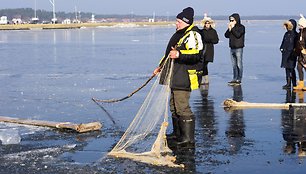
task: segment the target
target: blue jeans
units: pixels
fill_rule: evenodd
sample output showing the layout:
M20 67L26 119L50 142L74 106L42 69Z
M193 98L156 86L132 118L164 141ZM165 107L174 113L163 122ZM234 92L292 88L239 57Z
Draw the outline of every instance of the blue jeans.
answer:
M233 80L237 80L241 81L242 80L243 70L243 64L242 60L243 56L243 48L238 48L236 49L232 49L230 50L231 54L231 58L233 70Z

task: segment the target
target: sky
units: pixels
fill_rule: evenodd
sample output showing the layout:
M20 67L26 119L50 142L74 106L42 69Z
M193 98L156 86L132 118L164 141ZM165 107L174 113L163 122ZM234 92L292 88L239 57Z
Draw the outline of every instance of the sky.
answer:
M211 16L224 15L229 15L235 12L239 13L241 16L258 15L292 15L297 16L301 13L306 15L306 0L55 0L55 11L76 12L74 11L91 12L95 14L124 14L147 15L153 15L153 13L158 16L175 16L184 8L189 6L193 7L197 16L202 16L206 13ZM36 1L36 8L45 10L52 11L52 5L49 0L2 0L0 2L0 9L11 8L35 8L35 1Z

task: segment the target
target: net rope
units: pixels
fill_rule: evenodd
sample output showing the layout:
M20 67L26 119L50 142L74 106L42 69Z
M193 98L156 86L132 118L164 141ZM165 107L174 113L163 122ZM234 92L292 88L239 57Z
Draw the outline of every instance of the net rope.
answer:
M170 90L169 83L173 66L173 62L170 63L170 68L166 68L167 79L164 85L159 85L160 79L160 72L158 75L142 105L131 123L121 138L112 150L107 155L122 158L128 158L137 161L151 164L160 166L179 167L183 167L183 165L174 163L176 159L174 155L173 157L172 151L168 146L166 138L166 132L168 125L169 106Z

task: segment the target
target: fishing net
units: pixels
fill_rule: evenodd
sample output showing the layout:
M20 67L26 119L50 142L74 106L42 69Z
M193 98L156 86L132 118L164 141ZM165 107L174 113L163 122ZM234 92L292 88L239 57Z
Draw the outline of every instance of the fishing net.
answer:
M162 166L179 167L184 167L181 165L175 164L175 156L173 156L170 148L168 147L166 137L166 130L168 125L169 105L170 90L169 85L169 78L171 75L172 69L172 64L167 70L167 82L163 85L159 85L161 72L157 77L153 85L141 107L137 113L135 117L129 126L124 134L114 148L108 154L108 155L120 158L128 158L137 161L150 164Z

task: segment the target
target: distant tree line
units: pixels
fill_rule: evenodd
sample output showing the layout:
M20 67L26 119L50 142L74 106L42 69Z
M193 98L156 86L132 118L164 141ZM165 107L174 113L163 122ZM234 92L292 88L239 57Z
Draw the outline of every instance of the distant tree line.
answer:
M13 19L14 18L19 18L26 21L30 21L34 17L35 11L35 10L31 8L18 8L16 9L1 9L0 12L0 16L7 16L9 20ZM73 13L75 12L56 12L56 16L59 20L63 20L67 18L72 19L78 18L79 20L84 21L90 20L93 13L87 12ZM298 19L298 15L296 16L283 15L281 16L277 15L274 15L270 16L241 16L242 20L284 20L292 18L294 19ZM139 19L147 19L152 17L153 16L131 14L121 15L112 14L114 15L108 15L94 14L96 19L107 18L116 18L121 19L128 18L132 18L136 20ZM36 15L40 20L41 21L50 21L53 17L53 13L52 11L40 10L36 10ZM175 16L157 16L155 17L166 21L167 20L175 20ZM225 16L211 16L216 20L228 20L228 15L223 15ZM204 17L202 16L197 16L196 15L195 20L200 20Z
M10 20L14 18L19 18L27 21L31 20L31 18L35 17L35 10L31 8L18 8L14 9L1 9L0 12L0 16L6 16ZM78 12L77 14L74 12L63 12L59 11L61 12L56 12L56 16L59 20L63 20L67 18L72 19L79 18L77 19L86 20L84 21L91 19L91 17L93 13L87 12ZM40 10L36 10L36 17L37 17L42 21L50 21L53 17L53 13L52 11ZM96 19L97 18L131 18L131 17L136 18L147 17L145 16L138 16L133 14L123 15L106 15L94 14Z

